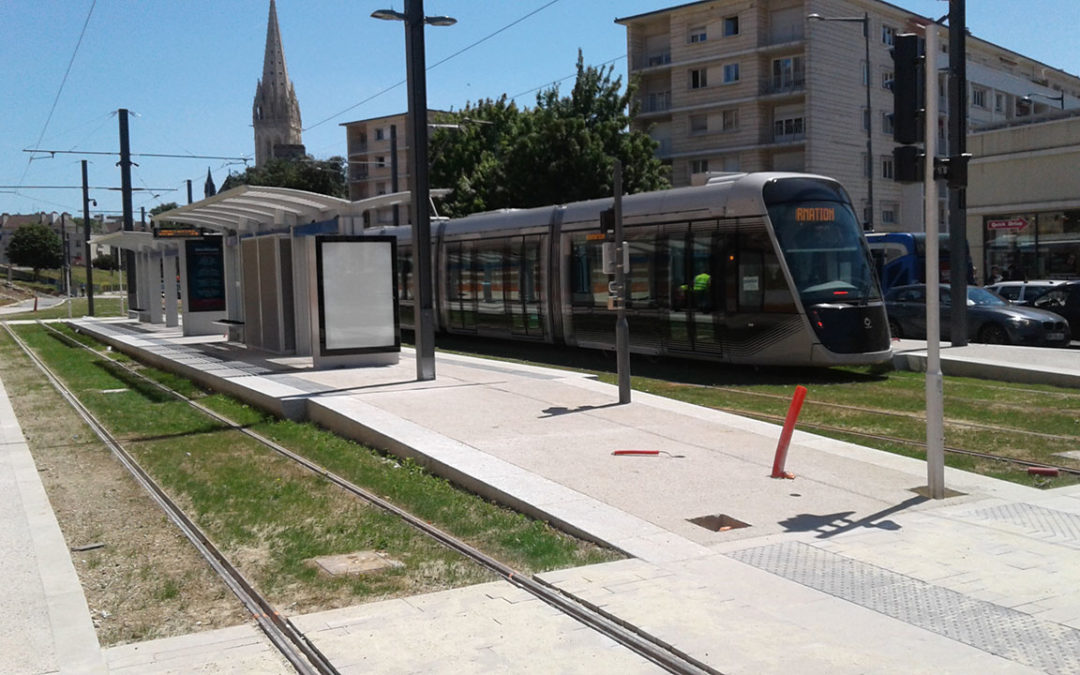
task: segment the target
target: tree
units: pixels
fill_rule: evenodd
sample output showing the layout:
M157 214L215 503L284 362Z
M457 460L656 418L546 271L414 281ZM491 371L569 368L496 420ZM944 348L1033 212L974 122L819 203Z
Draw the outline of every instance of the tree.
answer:
M52 269L61 267L63 263L63 245L59 234L46 225L38 222L21 226L14 232L8 245L8 257L12 264L32 268L35 282L41 269Z
M245 184L257 186L283 187L313 192L343 198L347 197L346 160L338 155L325 160L316 160L309 156L295 159L273 159L267 162L261 167L249 167L242 174L230 173L222 185L220 192Z
M441 119L455 127L437 129L432 136L432 185L455 190L444 203L444 210L453 217L496 208L542 206L612 196L612 162L617 158L623 162L623 190L630 193L668 188L667 169L655 155L656 142L643 132L629 130L635 86L632 82L622 93L621 78L612 79L613 67L587 67L579 50L575 84L569 96L560 96L558 86L539 92L535 109L519 109L504 96L497 101L485 100Z

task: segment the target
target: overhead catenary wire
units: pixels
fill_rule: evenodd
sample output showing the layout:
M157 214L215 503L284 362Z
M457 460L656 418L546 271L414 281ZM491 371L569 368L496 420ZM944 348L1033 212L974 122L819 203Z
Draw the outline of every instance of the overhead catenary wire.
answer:
M495 36L537 14L541 11L559 2L559 0L551 0L545 4L487 35L442 59L426 67L425 73L470 50ZM348 107L301 130L305 132L318 127L379 97L400 86L406 84L407 80L403 79Z

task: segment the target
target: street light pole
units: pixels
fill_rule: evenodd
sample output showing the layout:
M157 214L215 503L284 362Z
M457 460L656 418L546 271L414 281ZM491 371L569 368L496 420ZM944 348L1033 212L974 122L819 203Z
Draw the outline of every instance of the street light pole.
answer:
M865 72L866 140L867 163L865 168L867 172L867 216L864 229L873 231L875 218L874 195L874 175L876 168L873 152L873 118L871 101L872 81L870 54L870 22L868 12L864 12L864 17L826 17L816 13L808 15L807 19L819 21L830 21L854 23L861 23L863 27L865 60L866 68Z
M457 22L449 17L424 17L423 0L405 0L404 13L388 10L376 10L371 16L378 19L403 21L405 25L408 102L408 136L411 147L409 158L410 184L410 212L412 221L414 274L414 334L417 380L435 380L433 285L430 228L430 195L428 177L428 141L424 33L425 24L446 26Z

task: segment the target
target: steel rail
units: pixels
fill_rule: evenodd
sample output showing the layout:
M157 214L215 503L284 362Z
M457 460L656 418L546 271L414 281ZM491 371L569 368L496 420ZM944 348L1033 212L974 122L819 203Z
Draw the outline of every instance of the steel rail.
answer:
M4 329L65 400L90 427L173 522L184 534L251 614L271 642L299 673L337 675L339 671L287 618L281 616L168 495L124 448L121 444L63 383L59 378L10 327L7 322L3 322Z
M517 570L501 562L448 533L320 465L292 451L273 440L239 424L121 362L108 359L135 376L196 409L216 421L250 438L326 479L350 493L400 518L416 529L447 547L465 556L542 601L620 644L668 672L689 675L701 674L720 675L718 671L685 652L598 608L583 605L580 600ZM90 347L39 321L39 325L98 357L109 358Z

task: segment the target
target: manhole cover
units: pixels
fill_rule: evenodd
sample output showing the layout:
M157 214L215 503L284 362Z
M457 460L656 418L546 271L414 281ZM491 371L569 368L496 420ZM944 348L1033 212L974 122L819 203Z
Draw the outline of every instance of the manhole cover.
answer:
M306 563L315 567L321 571L332 576L353 575L365 574L382 570L382 569L403 567L403 563L389 558L386 554L375 551L362 551L351 553L307 559Z
M747 527L750 525L724 514L697 517L687 521L704 528L713 531L720 532Z

